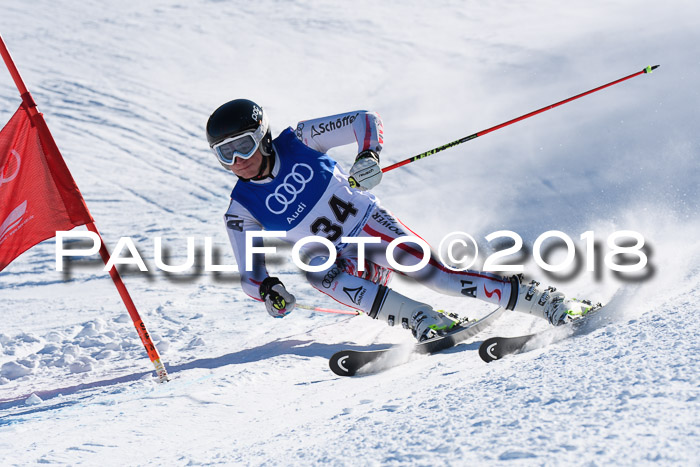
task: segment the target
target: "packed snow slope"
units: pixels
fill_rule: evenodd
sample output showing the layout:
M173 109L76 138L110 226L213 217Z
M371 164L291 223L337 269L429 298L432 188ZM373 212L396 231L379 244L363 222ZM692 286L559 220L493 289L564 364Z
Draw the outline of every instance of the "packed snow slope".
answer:
M112 284L96 258L67 262L67 272L56 272L53 239L29 250L0 274L0 465L58 464L435 465L700 465L699 338L700 265L699 214L700 3L688 1L339 2L99 1L64 2L4 0L0 6L0 30L110 248L123 236L132 237L150 270L146 274L129 265L120 270L174 380L160 385ZM212 237L217 262L234 264L222 219L235 178L220 167L207 148L203 130L208 115L223 102L240 97L252 98L269 112L275 134L300 120L356 109L378 110L386 124L382 164L393 163L655 64L663 65L651 75L643 75L389 173L375 191L389 209L433 245L456 229L476 237L484 259L496 246L483 237L504 228L522 236L525 251L506 260L525 264L527 273L572 294L606 302L619 288L625 297L608 310L607 324L536 350L485 365L475 351L483 338L545 329L547 324L517 313L507 313L482 335L453 349L380 372L342 379L329 372L326 361L336 350L411 342L409 333L370 319L297 310L277 321L240 291L237 274L203 272L204 238ZM551 229L564 231L577 245L578 268L564 275L547 273L534 264L530 251L537 236ZM642 233L649 262L641 274L614 275L604 264L608 236L619 229ZM340 306L311 288L290 259L290 248L279 245L279 253L268 261L269 267L305 305ZM491 308L465 299L444 298L413 282L397 279L397 290L435 306L478 319ZM161 236L171 265L186 261L186 237L195 237L198 266L184 273L167 274L154 267L154 238ZM21 102L8 73L0 72L0 120L7 121ZM587 271L583 232L596 234L595 272ZM349 168L355 152L350 145L330 153Z

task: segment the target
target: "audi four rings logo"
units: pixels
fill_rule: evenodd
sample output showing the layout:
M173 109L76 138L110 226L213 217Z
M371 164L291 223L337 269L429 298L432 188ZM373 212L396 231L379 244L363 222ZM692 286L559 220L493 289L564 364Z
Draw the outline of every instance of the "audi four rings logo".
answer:
M332 284L334 279L341 273L340 269L336 267L333 267L324 277L322 281L322 286L325 288L330 288Z
M291 172L285 177L282 183L276 188L274 192L267 196L266 201L266 205L269 211L274 214L282 214L288 207L292 203L296 200L297 195L303 191L306 185L313 177L314 173L312 168L308 165L304 163L296 163L293 167Z

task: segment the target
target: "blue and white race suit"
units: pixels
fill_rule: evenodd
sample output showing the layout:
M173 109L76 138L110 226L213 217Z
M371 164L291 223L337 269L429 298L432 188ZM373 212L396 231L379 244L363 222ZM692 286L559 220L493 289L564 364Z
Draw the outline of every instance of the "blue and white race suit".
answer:
M373 112L357 111L299 122L295 130L288 128L273 140L275 160L271 177L259 181L237 182L231 194L231 203L225 215L226 226L240 272L242 288L252 298L260 301L258 287L268 275L262 254L254 254L252 271L245 271L246 247L246 231L273 230L286 232L285 240L292 243L311 234L326 237L334 244L338 253L338 260L335 265L320 273L308 273L307 277L313 286L344 304L371 314L376 312L375 298L381 296L392 272L384 253L387 245L395 238L415 234L379 204L379 200L372 193L351 188L345 170L325 153L331 148L356 142L359 152L370 149L380 153L383 143L383 126L379 115ZM424 270L406 274L419 280L425 285L448 295L476 297L502 306L507 305L510 295L510 283L508 279L492 274L475 271L454 272L446 268L433 255ZM355 245L342 244L341 237L380 237L381 244L366 246L366 261L360 267ZM404 242L399 247L404 256L399 261L406 266L419 263L423 251ZM314 256L314 252L301 250L312 258L310 264L322 264L326 258ZM258 238L253 246L262 246L262 240Z

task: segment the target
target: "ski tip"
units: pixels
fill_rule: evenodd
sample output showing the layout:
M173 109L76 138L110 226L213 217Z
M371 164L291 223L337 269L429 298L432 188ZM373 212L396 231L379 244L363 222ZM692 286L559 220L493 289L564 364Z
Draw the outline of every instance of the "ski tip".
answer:
M479 348L478 353L482 360L487 363L501 358L498 346L499 338L489 338L482 343Z
M348 365L349 355L345 352L340 351L334 354L329 361L329 367L336 375L341 376L351 376L355 375L357 369L352 366Z
M660 67L660 65L656 65L652 66L647 66L644 70L645 73L652 73L652 71Z

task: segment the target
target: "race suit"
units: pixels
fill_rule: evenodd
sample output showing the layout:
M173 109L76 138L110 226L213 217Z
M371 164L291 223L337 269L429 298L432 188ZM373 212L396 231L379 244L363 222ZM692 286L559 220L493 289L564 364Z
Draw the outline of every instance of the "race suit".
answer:
M258 181L238 181L231 194L231 202L224 218L241 276L242 288L247 295L259 301L259 286L268 275L262 253L253 255L252 271L245 271L246 249L245 235L247 231L273 230L287 232L284 240L293 243L302 238L313 235L323 236L332 242L337 252L337 261L325 271L307 273L308 280L314 287L347 306L358 309L374 317L382 302L392 271L385 254L386 246L397 237L417 236L383 207L372 193L350 188L347 173L325 153L331 148L357 142L359 152L370 149L380 154L383 142L383 126L378 113L364 111L356 111L332 116L299 122L295 132L290 126L273 140L275 160L271 177ZM477 298L505 307L512 301L510 279L489 273L474 271L455 272L442 265L432 251L428 265L416 272L402 273L443 294ZM399 245L394 258L404 266L417 265L424 253L415 243L407 242ZM380 244L366 245L365 261L359 265L357 245L342 242L341 237L368 237L380 237ZM301 250L312 266L324 263L328 256L309 248ZM252 246L262 246L262 239L256 237Z

